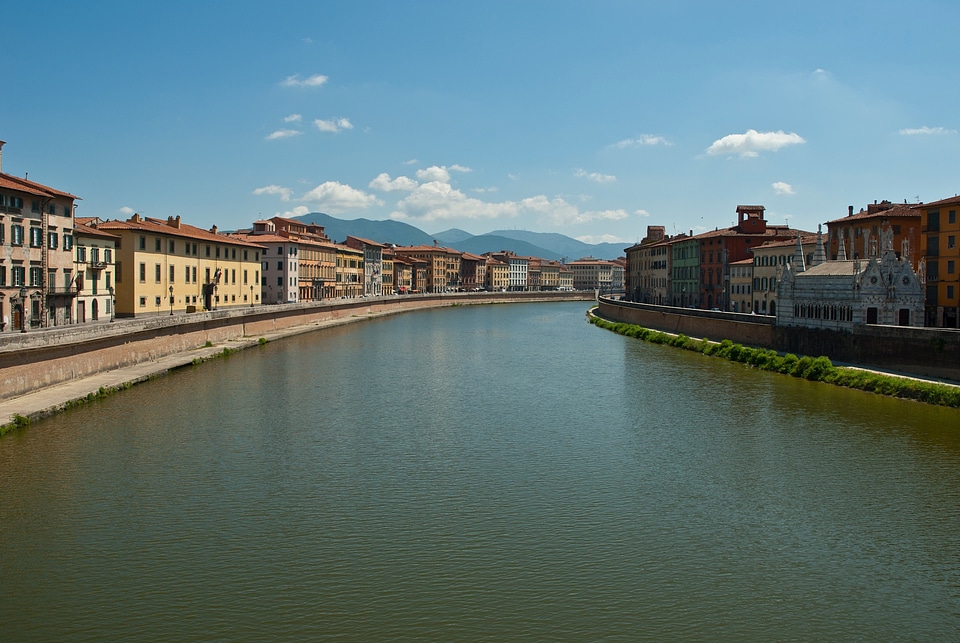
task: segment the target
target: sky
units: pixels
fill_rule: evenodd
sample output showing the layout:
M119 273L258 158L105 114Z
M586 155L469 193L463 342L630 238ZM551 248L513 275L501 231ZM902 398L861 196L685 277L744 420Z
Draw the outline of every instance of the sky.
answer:
M561 0L262 2L35 2L5 6L3 94L0 109L3 170L79 196L78 217L177 216L199 228L240 229L261 218L323 212L344 219L395 219L435 234L455 227L477 235L499 228L561 233L588 242L638 242L651 224L665 226L668 235L734 225L738 204L764 205L768 222L808 230L879 200L928 203L960 192L960 55L954 30L960 19L960 3L953 1L716 2L593 0L584 3Z

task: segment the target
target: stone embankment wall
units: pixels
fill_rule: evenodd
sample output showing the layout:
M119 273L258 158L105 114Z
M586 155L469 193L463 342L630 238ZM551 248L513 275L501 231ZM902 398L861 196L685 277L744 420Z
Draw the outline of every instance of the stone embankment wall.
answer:
M923 377L960 381L960 331L952 329L921 328L873 325L857 325L850 333L824 330L776 326L772 317L687 309L619 301L600 298L599 313L607 319L636 324L652 329L715 340L727 339L749 346L771 348L780 352L812 356L825 355L835 362L885 370Z
M594 296L580 293L520 292L516 293L459 293L381 297L228 309L187 314L162 315L59 327L22 333L0 333L0 399L12 398L56 384L89 376L96 373L148 362L164 356L237 339L275 335L288 330L339 321L357 320L404 311L466 304L511 303L530 301L592 300Z

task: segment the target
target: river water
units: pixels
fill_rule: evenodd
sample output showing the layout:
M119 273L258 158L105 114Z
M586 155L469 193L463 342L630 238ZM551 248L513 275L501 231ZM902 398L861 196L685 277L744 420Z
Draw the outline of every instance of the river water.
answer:
M583 302L469 306L406 314L290 338L182 371L41 422L0 440L0 639L7 641L319 641L956 640L960 634L960 413L750 370L741 365L614 335L585 323Z

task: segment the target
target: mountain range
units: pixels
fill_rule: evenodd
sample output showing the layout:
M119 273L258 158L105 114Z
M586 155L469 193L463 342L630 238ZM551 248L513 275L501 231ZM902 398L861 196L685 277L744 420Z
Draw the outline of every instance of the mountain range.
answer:
M304 223L312 223L323 226L328 237L335 242L343 242L349 235L373 241L401 246L437 244L460 251L479 255L488 252L508 250L522 256L534 256L557 261L570 261L589 256L599 259L615 259L624 255L624 249L630 243L612 243L588 244L558 233L542 233L523 230L497 230L481 235L475 235L459 229L451 229L432 235L414 226L402 222L389 220L381 221L362 219L345 220L336 218L324 213L308 213L294 218Z

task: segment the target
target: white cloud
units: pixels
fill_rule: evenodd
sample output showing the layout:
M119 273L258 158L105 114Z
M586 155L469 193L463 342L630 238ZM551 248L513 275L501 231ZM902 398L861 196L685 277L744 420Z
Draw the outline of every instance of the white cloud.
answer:
M648 217L651 215L648 211L641 209L634 211L635 216L644 217Z
M289 201L293 192L290 188L274 185L269 185L264 187L258 188L253 191L253 195L279 195L282 201Z
M759 132L753 129L749 129L743 134L731 134L714 141L706 151L707 155L738 155L742 158L756 157L762 151L776 151L787 145L800 144L807 142L796 133L786 133L782 131L770 132Z
M384 203L375 196L336 181L327 181L305 194L300 200L316 204L327 213L336 214L351 210L363 209Z
M497 192L498 188L494 186L490 187L485 187L487 188L481 187L473 188L471 191L479 194Z
M277 212L275 216L286 218L293 218L302 216L310 213L311 211L308 207L304 206L296 206L291 210L284 212Z
M300 79L299 74L294 74L281 81L280 85L284 87L320 87L328 81L328 76L318 74L310 76L304 79Z
M460 164L455 164L451 166L450 165L449 170L465 173L469 173L472 172L472 169L468 167L459 165Z
M282 130L277 130L266 136L264 140L274 140L293 137L303 134L300 130L286 129L280 129Z
M294 122L298 123L302 121L302 115L294 113L287 116L282 120L288 123Z
M467 196L444 181L433 180L424 183L397 204L397 210L390 214L390 218L398 220L414 219L425 222L456 219L492 219L516 216L519 212L517 204L509 201L501 203L489 203Z
M331 132L335 133L347 129L353 129L353 124L346 118L335 118L330 120L316 119L314 122L315 126L322 132Z
M446 167L442 166L431 166L429 168L418 170L416 175L419 180L425 182L438 182L449 183L450 179L450 174Z
M418 163L419 161L415 158L414 158L403 162L404 165L413 165Z
M647 134L643 134L637 137L625 139L614 144L614 147L621 149L634 147L660 145L669 146L673 144L663 137Z
M791 195L795 194L793 187L790 184L780 181L771 184L771 186L777 195Z
M608 175L595 172L589 173L582 169L577 169L574 173L575 176L584 178L597 183L613 183L617 180L615 175Z
M369 188L387 192L396 191L411 191L417 188L419 184L414 180L404 176L400 176L393 180L388 173L382 173L368 183Z
M956 134L957 130L953 129L949 129L942 127L930 127L925 126L918 128L910 128L902 129L898 132L902 135L912 136L915 135L945 135Z
M121 214L129 216L135 213L135 210L132 208L127 206L123 206L117 211Z

